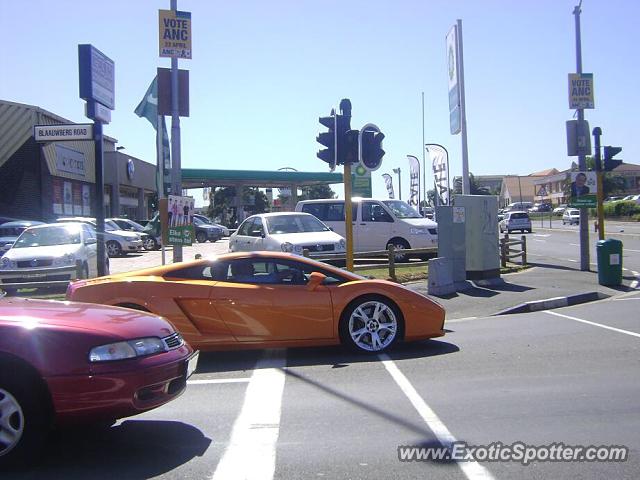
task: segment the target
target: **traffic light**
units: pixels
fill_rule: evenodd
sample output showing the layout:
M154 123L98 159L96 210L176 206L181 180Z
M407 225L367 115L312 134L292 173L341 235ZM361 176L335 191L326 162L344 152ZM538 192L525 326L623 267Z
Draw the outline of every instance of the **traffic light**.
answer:
M621 147L604 146L604 150L603 171L611 171L622 163L622 160L612 158L623 150Z
M370 171L376 170L381 166L382 158L386 152L382 148L382 142L385 137L378 127L372 124L367 124L362 129L359 136L359 144L360 162L363 167Z
M331 115L327 117L320 117L319 122L324 126L328 128L328 132L322 132L316 137L317 142L327 147L317 152L317 157L329 164L331 172L335 170L336 162L336 147L337 117L335 113L335 109L331 109Z

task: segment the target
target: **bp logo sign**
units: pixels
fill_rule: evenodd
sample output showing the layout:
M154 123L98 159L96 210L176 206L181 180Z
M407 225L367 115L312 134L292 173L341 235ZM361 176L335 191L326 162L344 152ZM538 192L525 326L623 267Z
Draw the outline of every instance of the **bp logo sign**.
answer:
M453 48L450 44L448 52L448 69L450 83L454 81L455 69L455 60L454 55Z

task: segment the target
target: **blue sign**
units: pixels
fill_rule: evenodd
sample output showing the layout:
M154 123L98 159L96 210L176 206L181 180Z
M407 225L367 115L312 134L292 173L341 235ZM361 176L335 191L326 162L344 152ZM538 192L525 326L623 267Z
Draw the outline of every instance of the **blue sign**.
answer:
M93 101L97 102L111 110L115 109L115 66L114 62L101 52L91 45L88 44L78 45L79 65L79 81L80 97L90 103Z

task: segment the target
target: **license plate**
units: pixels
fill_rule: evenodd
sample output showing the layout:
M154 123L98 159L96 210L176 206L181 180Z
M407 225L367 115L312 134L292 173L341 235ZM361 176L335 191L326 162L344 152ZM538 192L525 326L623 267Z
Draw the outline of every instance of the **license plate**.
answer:
M187 361L187 378L189 378L195 371L196 370L199 357L199 351L196 351Z

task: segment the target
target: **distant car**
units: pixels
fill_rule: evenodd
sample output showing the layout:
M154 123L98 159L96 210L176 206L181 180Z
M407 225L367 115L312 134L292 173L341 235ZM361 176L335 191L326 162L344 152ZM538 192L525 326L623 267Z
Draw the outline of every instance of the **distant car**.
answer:
M227 237L230 236L230 232L228 228L226 226L213 222L212 220L205 216L200 214L194 214L193 217L201 220L205 223L208 224L213 225L222 229L223 235L223 236Z
M571 225L574 224L578 225L580 221L580 212L578 209L568 208L563 212L562 221L563 225L567 224Z
M143 248L143 244L140 233L132 232L128 232L121 230L117 224L105 220L105 228L104 237L106 250L109 257L118 257L131 252L140 252ZM81 222L91 225L95 230L96 226L96 219L87 217L64 217L58 219L58 222Z
M108 427L117 419L138 414L160 406L184 393L187 378L197 365L198 356L169 322L155 315L123 308L66 302L13 298L0 298L0 468L13 464L32 463L51 426L63 427L80 423Z
M505 232L510 233L515 230L519 230L524 233L525 231L532 232L532 224L528 212L522 211L509 211L506 212L503 220L499 222L499 228L501 233Z
M223 237L223 231L222 227L205 222L199 218L193 216L193 224L194 228L195 238L198 243L203 243L207 241L215 242L219 240Z
M149 233L145 232L145 228L140 224L130 219L124 218L108 218L108 220L116 224L121 230L135 232L140 234L144 250L156 250L161 247L161 242L160 238L154 236Z
M95 280L78 281L69 287L66 295L69 300L113 305L124 304L166 316L192 346L206 350L314 346L342 344L359 352L377 353L388 349L398 342L421 340L444 335L445 310L438 303L402 285L382 280L370 280L348 271L296 255L279 252L244 252L222 254L213 259L176 263L145 270L129 272Z
M29 287L48 288L63 286L76 279L95 277L97 273L96 235L93 228L86 224L69 222L40 225L28 228L18 238L13 245L0 260L0 288L11 294L19 288ZM105 272L109 271L108 258L105 258Z
M604 203L607 203L621 200L625 197L621 196L609 196L611 197L607 197L604 201Z
M310 252L345 253L345 239L333 231L321 221L311 214L294 212L285 213L271 213L255 215L247 218L231 236L229 240L229 251L233 252L248 251L278 251L289 252L302 255L304 248Z
M565 204L561 204L556 207L552 210L553 215L562 216L567 207L567 205Z
M8 250L23 231L32 226L40 225L44 224L44 222L25 220L15 221L7 222L1 225L0 226L0 257Z
M538 213L551 211L552 209L551 205L546 203L537 203L528 211Z

